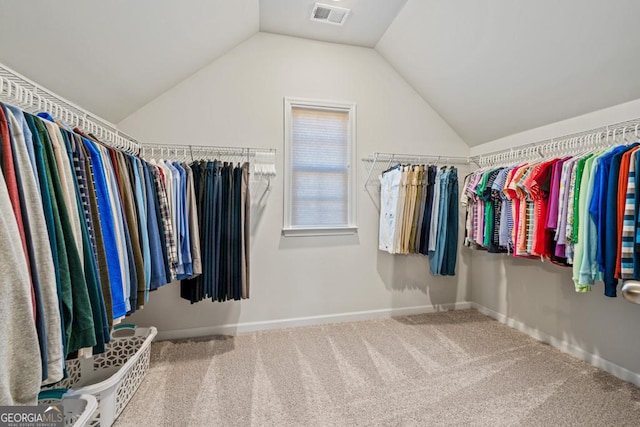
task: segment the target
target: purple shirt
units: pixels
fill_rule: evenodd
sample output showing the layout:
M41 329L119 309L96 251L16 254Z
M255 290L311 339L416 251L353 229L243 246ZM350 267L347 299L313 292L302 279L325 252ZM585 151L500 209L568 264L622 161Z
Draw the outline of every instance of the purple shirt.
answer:
M559 206L559 194L561 173L564 162L568 160L571 157L566 157L559 160L553 165L549 196L548 201L548 208L546 228L549 229L556 229L558 225L557 223Z

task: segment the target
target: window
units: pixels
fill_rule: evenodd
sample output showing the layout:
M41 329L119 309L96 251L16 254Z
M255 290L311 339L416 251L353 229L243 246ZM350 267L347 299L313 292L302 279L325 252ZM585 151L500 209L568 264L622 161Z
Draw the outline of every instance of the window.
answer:
M356 108L355 104L302 100L285 98L285 165L284 236L303 235L350 234L357 232L355 217L355 171L353 166L355 157L355 122Z

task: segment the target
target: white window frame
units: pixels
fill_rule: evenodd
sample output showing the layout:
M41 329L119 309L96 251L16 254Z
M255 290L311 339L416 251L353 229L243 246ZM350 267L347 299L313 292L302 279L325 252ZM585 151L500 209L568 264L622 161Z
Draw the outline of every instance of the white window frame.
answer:
M349 235L357 233L356 197L356 103L285 97L284 102L284 199L283 236L316 236L339 235ZM343 227L295 227L291 225L292 213L292 158L291 154L292 108L306 108L319 110L344 111L349 113L349 126L348 135L349 139L348 184L348 224Z

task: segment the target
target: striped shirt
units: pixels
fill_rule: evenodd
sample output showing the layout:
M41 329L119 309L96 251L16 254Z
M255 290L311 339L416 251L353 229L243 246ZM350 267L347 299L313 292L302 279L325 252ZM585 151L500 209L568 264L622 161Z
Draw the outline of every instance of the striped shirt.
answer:
M473 229L471 234L473 243L480 244L479 238L480 226L481 226L480 219L481 214L479 213L484 211L480 200L477 194L476 189L479 183L482 178L482 174L480 173L472 179L471 186L472 198L474 202L473 209Z
M524 185L524 183L530 174L532 169L531 165L527 165L519 176L515 185L515 189L519 200L519 214L517 223L516 238L516 249L515 251L516 255L524 256L527 255L527 245L529 228L529 224L532 218L531 218L527 191Z
M82 143L79 136L74 134L68 133L72 157L78 192L80 199L86 224L93 257L97 266L97 249L96 245L94 224L90 205L87 181L88 177L85 165L85 157L80 147Z
M504 190L503 190L506 200L507 219L506 224L506 228L504 231L504 238L510 252L513 252L514 241L513 240L513 232L515 223L516 213L513 200L515 196L515 192L509 187L514 177L520 167L518 166L512 169L508 172Z
M499 242L500 238L500 229L503 213L502 205L503 201L503 195L502 191L506 178L507 168L500 168L491 186L491 198L493 203L494 217L493 232L491 238L491 244L494 250L501 250L501 246Z
M508 174L513 168L505 168L501 170L493 184L492 189L496 191L501 200L500 205L500 219L498 229L498 245L502 247L508 247L508 238L505 232L508 223L507 214L509 210L506 202L507 198L503 191L505 186Z
M158 199L167 248L167 253L172 279L175 279L178 264L177 249L177 244L175 238L174 229L171 218L165 186L161 177L157 165L149 168L153 175L156 191L158 195Z
M630 279L634 278L634 245L636 238L635 231L636 233L636 193L635 195L636 183L637 159L640 158L640 150L636 148L630 153L628 166L629 168L625 196L623 223L621 232L622 238L620 253L620 277L623 279Z

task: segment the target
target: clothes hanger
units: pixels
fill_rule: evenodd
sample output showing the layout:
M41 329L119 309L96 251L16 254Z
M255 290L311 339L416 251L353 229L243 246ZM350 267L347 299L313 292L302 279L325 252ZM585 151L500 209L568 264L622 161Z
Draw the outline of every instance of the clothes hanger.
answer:
M480 174L484 173L492 168L495 164L504 154L505 153L499 153L486 157L482 158L482 157L479 159L482 166L474 172Z
M395 170L401 167L400 163L396 164L395 165L388 168L384 171L383 170L382 175L393 170Z
M623 140L624 140L626 145L629 145L635 143L636 141L632 135L630 135L631 133L627 134L627 127L626 125L623 129ZM637 126L636 124L636 128L637 130Z
M567 141L567 150L566 152L568 157L569 155L572 159L574 157L573 154L573 149L575 138L569 138Z
M577 154L577 157L583 158L590 154L593 150L589 147L588 140L588 136L583 135L579 137L578 137L576 150Z
M530 160L536 164L540 164L542 159L542 157L537 146L533 146L530 150Z
M570 156L571 152L571 139L568 139L563 141L563 154L566 158L566 156Z
M576 153L577 141L577 137L573 137L568 140L567 147L567 155L571 156L573 158L571 159L576 159L578 153Z
M615 129L609 129L607 126L607 141L611 147L614 147L616 145L615 136ZM609 134L610 132L611 136L609 138Z

